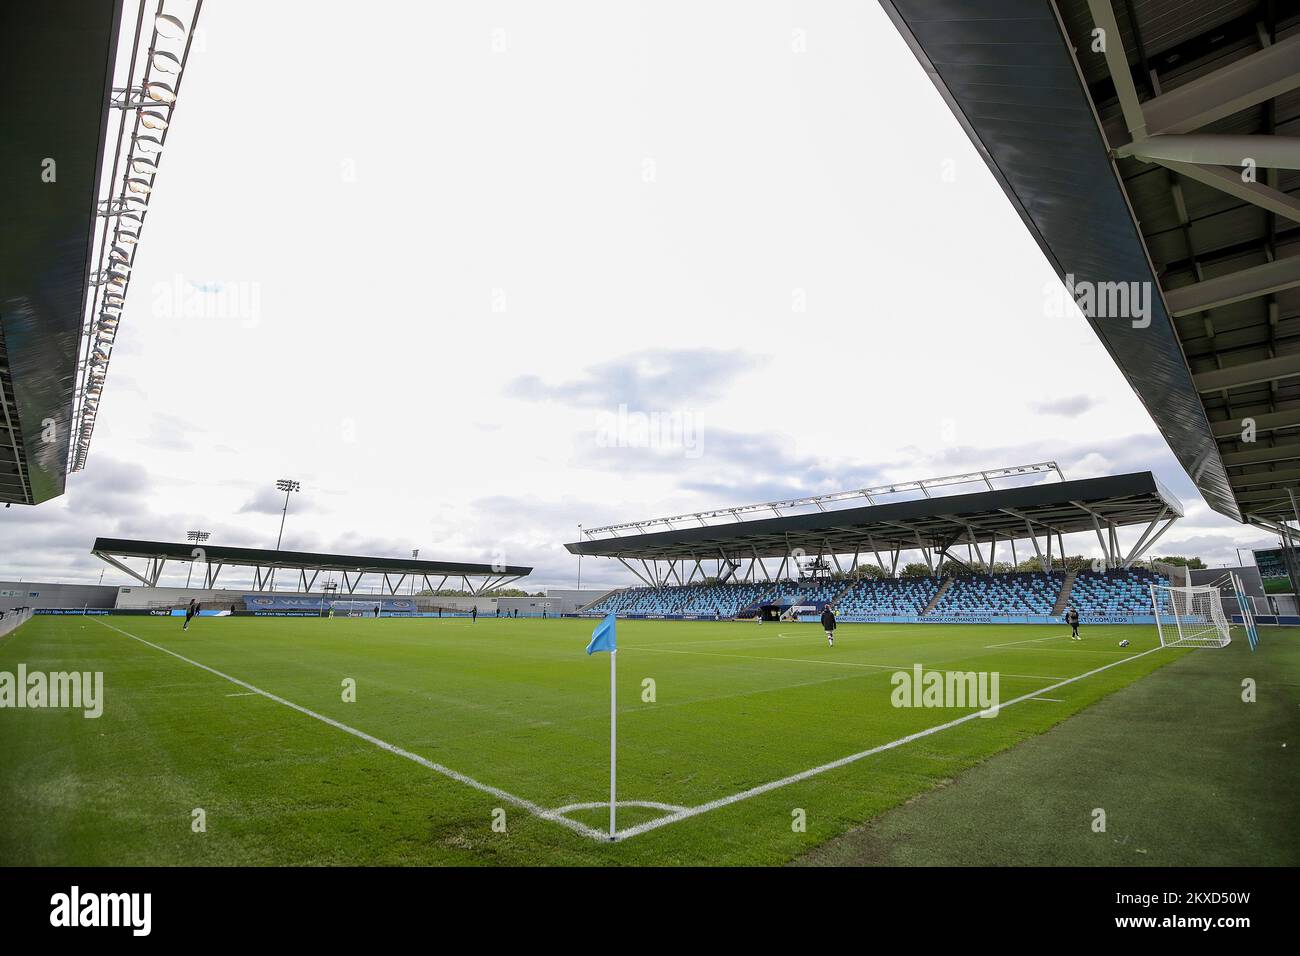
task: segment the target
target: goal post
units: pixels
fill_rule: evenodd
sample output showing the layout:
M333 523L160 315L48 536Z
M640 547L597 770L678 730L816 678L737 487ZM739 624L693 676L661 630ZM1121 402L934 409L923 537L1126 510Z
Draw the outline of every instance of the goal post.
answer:
M1155 618L1161 645L1167 647L1225 647L1231 642L1230 623L1223 611L1219 588L1209 585L1180 587L1151 584L1150 588Z
M1258 633L1250 596L1249 595L1239 574L1232 572L1230 576L1233 592L1237 600L1248 642L1252 652L1256 649L1258 642Z

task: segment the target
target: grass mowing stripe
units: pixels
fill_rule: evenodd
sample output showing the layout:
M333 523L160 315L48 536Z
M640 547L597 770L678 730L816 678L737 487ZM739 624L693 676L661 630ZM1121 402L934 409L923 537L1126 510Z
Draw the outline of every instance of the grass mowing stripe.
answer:
M95 618L95 622L149 647L167 654L275 702L357 737L386 751L405 758L458 782L491 795L520 808L539 818L563 824L576 832L593 839L603 841L607 840L606 834L496 787L486 784L459 772L379 739L367 733L280 697L239 679Z
M615 835L617 840L624 840L659 827L708 812L809 778L847 765L870 756L960 725L980 717L983 712L975 711L946 723L907 735L898 739L784 778L774 781L654 820L634 826ZM1016 698L999 706L999 710L1033 698L1122 664L1131 662L1163 648L1156 647L1094 669Z
M815 664L834 666L868 668L911 672L914 665L888 665L872 663L841 661L824 661L812 659L795 659L762 655L744 655L715 652L699 652L670 650L656 647L630 646L630 650L649 650L660 653L686 654L694 656L723 657L747 660ZM1004 676L1014 678L1052 680L1061 680L1058 676L1005 673ZM949 673L957 672L934 667L928 669Z
M627 840L630 828L928 728L969 711L893 710L888 691L889 659L922 663L926 670L994 670L1013 661L1038 678L1003 682L1004 700L1067 679L1041 676L1044 670L1088 671L1154 647L1154 628L1097 628L1098 644L1112 648L1123 637L1138 645L1116 657L1072 645L1073 662L982 647L1031 633L1051 637L1058 628L912 627L845 626L846 647L827 648L815 627L792 627L784 639L732 640L755 632L739 625L619 622L625 651L673 644L689 654L632 654L633 672L620 670L619 775L630 801L619 801L625 839L617 844L549 824L560 814L600 832L608 770L608 676L581 651L588 637L586 621L439 626L430 621L284 621L235 619L207 622L182 637L172 622L142 620L105 641L88 621L37 620L19 645L0 649L0 663L13 663L20 646L30 667L112 670L115 704L101 725L41 712L16 715L0 729L0 799L31 826L0 833L0 858L38 863L110 862L331 864L354 863L782 864L948 781L1182 654L1152 655L1079 682L1059 708L1019 708L998 720L975 721L712 813L700 813ZM471 786L444 786L422 761L390 759L391 749L356 745L347 737L246 701L246 682L451 768L529 796L542 816ZM222 822L208 839L192 838L182 810L203 804ZM788 835L786 796L808 809L812 827ZM159 773L138 792L132 787L140 765L158 755ZM509 831L487 823L487 809L505 805L515 816ZM141 642L193 664L182 669L132 648ZM343 676L363 689L359 699L338 696ZM241 677L230 700L212 680ZM810 663L839 663L832 671L804 669Z

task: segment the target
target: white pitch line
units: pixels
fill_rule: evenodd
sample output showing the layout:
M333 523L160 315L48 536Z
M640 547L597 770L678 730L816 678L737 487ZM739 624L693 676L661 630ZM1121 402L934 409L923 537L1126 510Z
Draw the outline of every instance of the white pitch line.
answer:
M1034 697L1033 700L1049 702L1065 702L1061 699L1044 697Z
M379 739L367 733L280 697L241 680L107 623L96 619L97 623L156 650L160 651L282 705L350 734L393 754L403 757L449 778L521 808L538 818L560 823L589 838L603 842L609 842L608 834L563 816L501 789L481 782L461 773Z
M618 833L614 839L622 841L665 825L721 808L847 765L867 757L943 731L980 717L981 711L973 711L961 717L898 739L781 779L753 787L741 792L631 827ZM1102 666L999 705L999 709L1009 707L1094 675L1110 668L1132 661L1161 649L1157 647Z
M387 751L406 758L438 773L522 808L538 818L559 823L593 840L605 843L611 839L607 834L564 816L557 810L548 810L522 798L481 782L294 703L97 619L96 623L267 698L367 741ZM660 827L708 812L812 777L978 718L981 712L975 711L953 720L831 762L694 807L678 809L666 816L637 825L617 833L613 840L619 842ZM1155 647L1118 661L1107 664L999 705L1001 709L1025 701L1162 649ZM712 656L735 656L759 660L780 660L775 658L754 658L741 655L707 655ZM889 665L864 665L855 666L884 667ZM813 663L853 663L806 661ZM640 802L642 806L650 807L649 802Z
M229 698L238 697L257 696L251 692L242 692L240 693L235 693L223 695Z
M1007 647L1023 644L1052 640L1063 639L1070 636L1062 634L1063 635L1054 635L1032 639L1023 640L990 645L985 645L985 649Z
M631 807L661 810L667 812L676 812L688 809L679 805L648 801L629 801L617 800L615 805L620 808L625 807ZM579 810L607 809L609 805L608 801L598 802L577 803L564 806L550 812L556 814L565 814Z

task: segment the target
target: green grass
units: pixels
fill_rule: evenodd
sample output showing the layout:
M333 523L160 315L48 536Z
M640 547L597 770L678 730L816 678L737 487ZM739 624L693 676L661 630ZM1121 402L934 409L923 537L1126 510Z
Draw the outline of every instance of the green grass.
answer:
M1300 641L1283 630L1267 629L1260 652L1253 655L1243 640L1227 648L1190 654L1142 681L1124 688L1074 718L971 769L947 787L936 789L813 851L798 862L809 865L1050 865L1064 861L1081 865L1168 866L1294 866L1300 863L1296 759ZM1098 807L1106 812L1106 832L1093 831L1093 813ZM1256 681L1256 701L1244 702L1242 680Z
M1030 700L807 779L610 844L594 841L113 631L104 622L547 809L608 798L608 657L583 655L591 621L203 619L183 634L176 619L42 617L0 642L0 669L104 671L107 701L101 719L55 710L0 710L0 864L777 864L794 858L958 777L965 770L1038 734L1152 671L1190 656L1212 668L1222 652L1157 651L1051 692L1059 702ZM619 799L697 806L947 722L967 710L892 707L890 676L895 666L1000 672L1003 702L1156 646L1153 627L1085 627L1086 642L1070 642L1059 627L843 625L833 650L813 625L619 622ZM659 811L624 807L620 828L656 818ZM594 828L605 825L605 810L572 814ZM206 811L207 832L190 832L193 809ZM356 702L341 700L343 679L356 680ZM504 806L507 830L494 833L491 815ZM790 827L795 808L806 811L806 832ZM641 700L646 678L655 681L656 703Z

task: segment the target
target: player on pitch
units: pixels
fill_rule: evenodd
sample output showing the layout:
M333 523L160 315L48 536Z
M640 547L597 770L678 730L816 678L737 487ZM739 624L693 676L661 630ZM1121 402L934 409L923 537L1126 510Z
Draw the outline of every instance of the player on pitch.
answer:
M1065 615L1065 622L1070 625L1072 629L1071 640L1081 640L1079 633L1079 627L1080 617L1077 609L1070 608Z
M836 618L829 603L824 606L821 618L821 623L828 639L828 645L833 647L834 639L834 633L836 626Z

